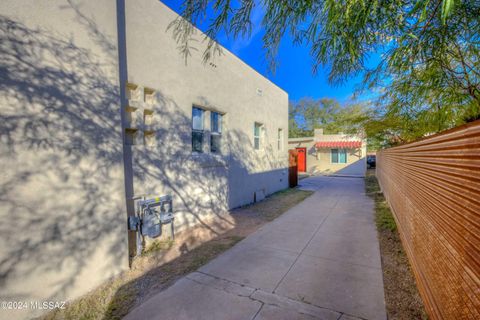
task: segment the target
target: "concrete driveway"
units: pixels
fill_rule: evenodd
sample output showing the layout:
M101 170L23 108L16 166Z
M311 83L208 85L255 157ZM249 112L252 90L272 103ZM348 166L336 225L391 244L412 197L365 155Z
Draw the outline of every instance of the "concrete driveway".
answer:
M181 279L168 289L155 295L130 313L125 319L222 319L290 319L386 319L382 274L377 235L374 223L373 201L364 194L364 180L360 178L320 177L305 178L301 183L301 188L316 190L314 194L272 222L264 226L229 250L196 271Z

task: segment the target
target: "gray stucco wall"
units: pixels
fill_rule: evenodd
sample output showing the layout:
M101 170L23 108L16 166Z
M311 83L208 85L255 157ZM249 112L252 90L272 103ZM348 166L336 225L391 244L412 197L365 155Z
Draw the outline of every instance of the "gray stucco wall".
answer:
M152 146L145 146L140 139L139 144L131 147L132 157L132 167L133 195L150 194L173 194L176 218L176 227L180 230L189 225L203 223L207 217L217 215L221 217L227 210L254 201L254 192L262 190L266 195L288 186L287 165L288 95L225 49L213 62L215 66L202 63L203 37L198 31L198 42L192 42L198 51L193 51L186 64L171 33L166 28L178 15L157 0L142 0L126 2L128 81L133 84L154 89L155 98L152 129L156 131L156 143ZM208 138L205 139L204 153L198 154L192 153L191 142L192 105L223 113L224 126L222 152L220 156L208 152ZM255 121L264 124L266 131L263 150L253 150L253 130ZM277 146L277 131L283 129L283 144L280 152ZM205 129L209 129L208 112L205 121ZM257 89L262 90L262 95L257 95Z
M109 278L128 268L121 130L117 47L116 0L90 1L59 1L4 0L0 4L0 111L1 115L0 136L0 235L0 301L32 301L67 300L84 293ZM31 310L15 311L0 310L0 319L26 318L38 313Z
M177 15L157 0L126 1L124 25L116 4L123 1L55 0L51 1L8 0L0 2L0 107L2 124L0 128L0 210L2 242L0 246L0 299L29 301L72 300L128 267L126 211L132 212L132 196L173 194L177 231L201 223L207 228L230 209L253 201L256 192L257 198L288 187L287 164L288 95L227 51L215 60L213 66L201 62L202 47L185 63L166 27ZM225 114L221 155L191 153L191 109L193 104ZM263 123L266 130L262 150L253 150L253 122ZM126 127L137 127L137 145L127 146L122 143ZM138 85L139 99L129 101L124 97L127 80ZM26 318L38 313L30 309L22 312L0 311L0 318ZM155 134L153 145L144 145L143 134L146 130ZM151 102L143 102L143 87L154 89ZM281 151L277 147L277 129L284 129ZM134 119L128 118L127 105L138 107ZM142 112L152 109L151 122L145 123ZM205 127L209 129L209 117L205 118ZM120 27L117 39L117 17Z

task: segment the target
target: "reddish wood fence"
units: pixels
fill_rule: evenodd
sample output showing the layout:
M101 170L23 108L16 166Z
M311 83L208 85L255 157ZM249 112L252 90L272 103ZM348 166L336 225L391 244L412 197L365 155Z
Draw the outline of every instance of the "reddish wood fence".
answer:
M419 289L429 315L433 319L480 319L480 120L412 143L379 152L377 156L377 177L396 219L402 241L413 269Z
M377 178L395 216L402 241L413 269L420 292L430 317L434 319L480 319L480 120L439 134L419 141L381 151L377 156Z

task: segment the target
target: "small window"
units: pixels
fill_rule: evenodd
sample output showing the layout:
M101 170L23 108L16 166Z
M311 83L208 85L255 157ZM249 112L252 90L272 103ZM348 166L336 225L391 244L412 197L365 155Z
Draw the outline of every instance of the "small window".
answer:
M222 115L219 113L211 111L211 132L221 134L222 130Z
M256 150L260 150L262 147L263 138L264 132L264 128L263 124L259 123L255 123L254 126L254 149Z
M331 149L331 162L334 163L347 163L347 154L346 149Z
M194 107L192 109L192 151L197 152L203 152L203 147L204 127L204 110Z
M222 126L222 115L216 112L211 111L211 128L210 145L210 149L212 153L219 153L221 152L221 148Z
M283 129L278 129L277 144L277 148L279 151L283 151L284 144Z

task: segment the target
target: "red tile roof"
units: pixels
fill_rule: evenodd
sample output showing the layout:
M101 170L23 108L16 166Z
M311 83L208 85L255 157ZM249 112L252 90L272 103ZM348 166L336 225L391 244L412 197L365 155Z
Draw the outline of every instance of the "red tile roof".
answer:
M317 148L343 148L350 149L361 148L363 142L359 141L320 141L315 144L316 149Z

